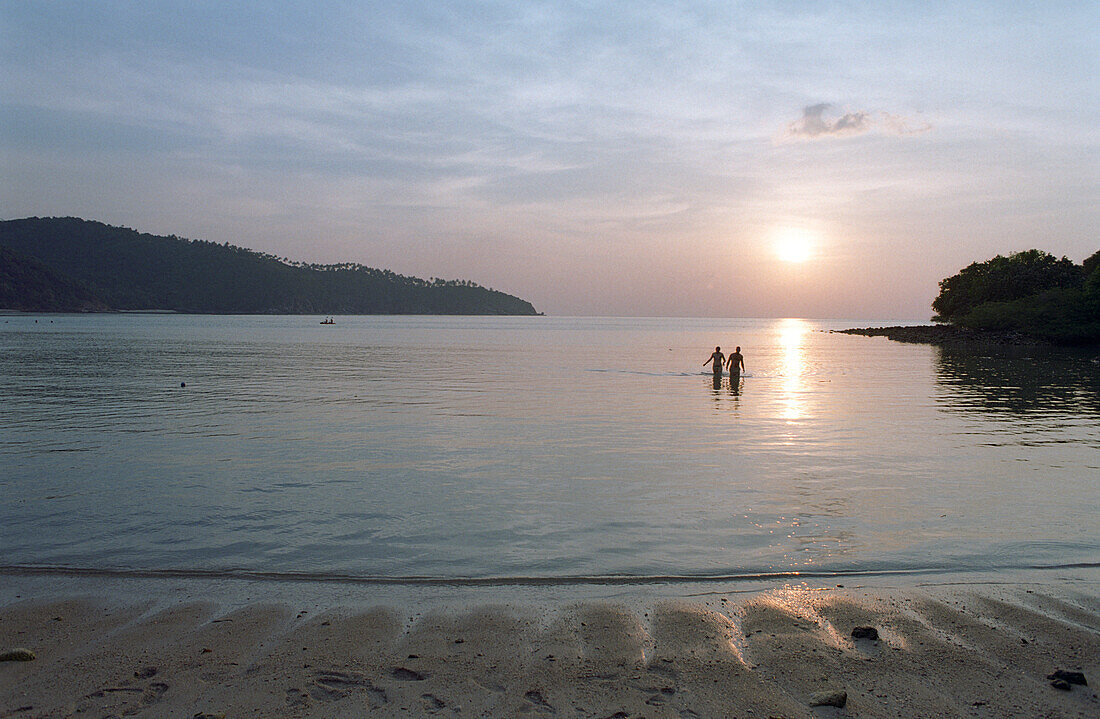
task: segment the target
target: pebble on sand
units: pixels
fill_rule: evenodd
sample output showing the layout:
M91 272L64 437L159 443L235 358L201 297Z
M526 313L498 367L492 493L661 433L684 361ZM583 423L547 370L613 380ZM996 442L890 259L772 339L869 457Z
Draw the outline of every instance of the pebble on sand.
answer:
M14 648L0 653L0 661L32 661L36 659L36 656L33 651L25 648Z
M1072 671L1057 669L1046 678L1053 681L1062 681L1071 684L1075 684L1084 686L1088 686L1087 681L1083 673L1078 671Z
M861 639L878 640L879 638L878 632L876 628L868 626L857 626L852 629L851 636L856 639Z
M833 690L831 691L826 691L813 694L810 699L810 706L825 706L844 707L847 700L847 696L846 691L840 690Z

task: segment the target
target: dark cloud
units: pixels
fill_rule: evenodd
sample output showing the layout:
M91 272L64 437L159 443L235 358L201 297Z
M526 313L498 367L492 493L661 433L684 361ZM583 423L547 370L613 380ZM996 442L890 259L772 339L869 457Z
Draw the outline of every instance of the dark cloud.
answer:
M860 134L873 130L888 134L905 135L924 133L932 128L928 123L914 124L904 117L883 112L875 116L866 111L848 112L834 119L827 118L825 113L834 106L826 102L805 107L801 118L789 124L786 131L787 138L806 139L835 138Z
M828 103L821 103L804 108L802 118L788 126L788 134L795 137L812 138L843 136L863 133L870 129L871 121L867 112L862 111L847 113L834 120L827 119L823 114L833 106Z

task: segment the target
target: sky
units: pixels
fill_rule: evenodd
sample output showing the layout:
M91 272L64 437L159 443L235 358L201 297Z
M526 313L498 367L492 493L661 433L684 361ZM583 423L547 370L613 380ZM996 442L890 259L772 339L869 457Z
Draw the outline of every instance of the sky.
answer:
M234 244L306 262L355 262L417 276L467 279L523 297L550 315L586 315L928 319L938 282L971 262L1034 247L1080 261L1100 248L1100 3L987 2L441 2L31 2L0 0L0 217L78 216L151 232Z

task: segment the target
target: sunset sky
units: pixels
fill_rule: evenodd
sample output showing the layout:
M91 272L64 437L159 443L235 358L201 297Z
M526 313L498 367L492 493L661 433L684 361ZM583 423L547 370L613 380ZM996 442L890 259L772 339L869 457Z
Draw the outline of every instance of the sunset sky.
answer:
M549 314L926 319L940 279L973 261L1035 246L1080 261L1100 247L1100 3L1037 3L439 2L262 3L190 2L0 2L0 217L75 215L150 232L232 243L310 262L354 261L423 277L467 278L524 297Z

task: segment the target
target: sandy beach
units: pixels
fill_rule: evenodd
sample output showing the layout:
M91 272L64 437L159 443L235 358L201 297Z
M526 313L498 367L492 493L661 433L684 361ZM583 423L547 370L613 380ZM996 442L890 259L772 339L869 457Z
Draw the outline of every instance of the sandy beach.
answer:
M34 652L34 661L0 661L0 717L406 717L410 716L543 717L1094 717L1100 715L1100 594L1094 569L1074 576L1053 581L936 581L905 586L817 583L675 590L680 596L628 591L617 596L539 599L538 591L495 592L508 600L499 604L478 593L467 601L424 598L404 604L390 596L373 605L370 588L342 594L326 607L323 589L310 598L266 600L262 584L231 600L201 599L204 589L174 586L153 597L144 584L113 580L80 595L71 584L51 598L50 582L32 581L6 595L0 610L0 652L22 647ZM1080 671L1091 684L1055 688L1047 676L1057 669ZM854 627L873 627L879 638L852 638Z

